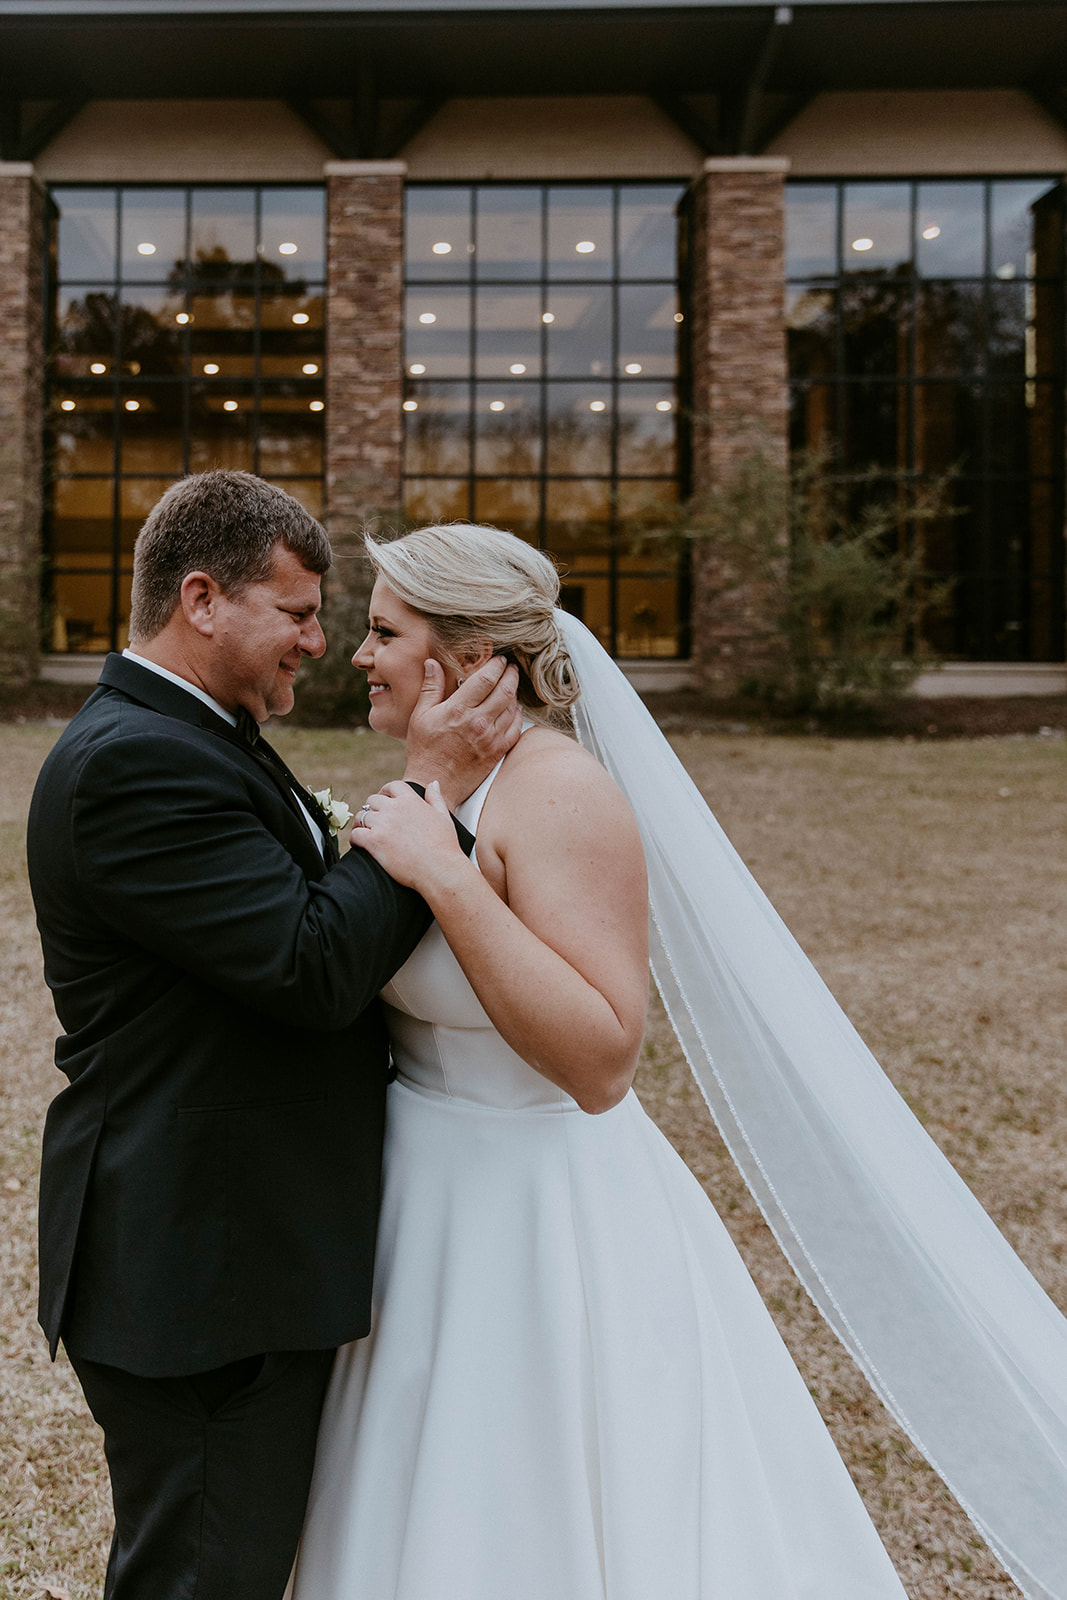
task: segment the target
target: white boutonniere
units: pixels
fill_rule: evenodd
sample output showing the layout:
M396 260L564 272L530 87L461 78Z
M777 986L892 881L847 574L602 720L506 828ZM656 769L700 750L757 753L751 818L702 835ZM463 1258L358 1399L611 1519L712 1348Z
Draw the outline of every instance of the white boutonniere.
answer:
M320 791L310 791L314 799L327 817L331 833L336 835L349 826L353 818L353 814L343 797L335 800L332 794L332 788L328 787Z

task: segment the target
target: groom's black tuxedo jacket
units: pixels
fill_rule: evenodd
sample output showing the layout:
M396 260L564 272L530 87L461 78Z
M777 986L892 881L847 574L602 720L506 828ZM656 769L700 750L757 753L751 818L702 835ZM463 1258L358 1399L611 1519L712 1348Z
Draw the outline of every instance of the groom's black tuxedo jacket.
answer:
M94 694L62 735L42 768L29 815L29 868L49 983L63 1031L56 1048L57 1064L70 1081L50 1107L44 1139L40 1216L41 1321L54 1351L60 1335L76 1354L149 1377L205 1370L262 1351L332 1347L367 1332L378 1196L388 1048L376 993L409 954L430 922L425 905L357 850L328 866L283 776L197 698L126 658L111 656Z

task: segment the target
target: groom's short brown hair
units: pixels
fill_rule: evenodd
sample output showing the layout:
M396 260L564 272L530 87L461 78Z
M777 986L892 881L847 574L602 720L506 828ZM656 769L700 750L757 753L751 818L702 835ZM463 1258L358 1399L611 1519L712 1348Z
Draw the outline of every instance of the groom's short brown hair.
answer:
M277 486L246 472L217 470L184 478L167 490L149 514L136 541L130 619L130 639L148 641L165 627L179 603L182 583L189 572L205 571L232 597L252 583L267 581L273 569L275 547L279 543L292 552L311 573L324 574L332 564L331 546L323 528L298 501Z

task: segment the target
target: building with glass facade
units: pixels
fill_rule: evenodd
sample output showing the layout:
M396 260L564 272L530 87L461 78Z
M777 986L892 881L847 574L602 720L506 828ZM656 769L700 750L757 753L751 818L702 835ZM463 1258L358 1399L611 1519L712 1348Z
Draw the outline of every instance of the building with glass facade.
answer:
M86 671L126 639L133 540L149 507L175 477L214 466L245 468L283 484L326 521L341 553L336 582L358 582L353 535L369 513L414 522L471 518L509 528L552 552L563 572L564 601L648 681L693 680L729 690L775 647L757 594L723 592L705 558L635 534L728 479L749 450L809 452L821 471L906 511L935 482L945 512L923 528L922 571L937 601L899 644L1016 687L1065 686L1064 454L1066 92L1055 76L1067 39L1065 8L1029 0L847 0L840 4L459 4L446 13L401 0L387 11L336 1L232 0L225 10L198 0L6 0L0 19L0 656L7 678Z

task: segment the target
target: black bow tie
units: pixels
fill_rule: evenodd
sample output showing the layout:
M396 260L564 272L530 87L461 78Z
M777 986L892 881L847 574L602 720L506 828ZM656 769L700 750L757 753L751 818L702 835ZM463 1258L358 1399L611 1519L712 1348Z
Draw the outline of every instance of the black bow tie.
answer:
M283 760L262 735L257 721L245 707L239 706L236 710L236 731L241 740L253 750L257 760L271 768L291 801L296 797L303 809L315 822L325 841L327 863L337 860L337 846L333 836L328 815L312 794L297 780Z
M236 713L236 731L242 740L253 747L257 745L261 737L259 724L249 711L243 706L238 706Z

